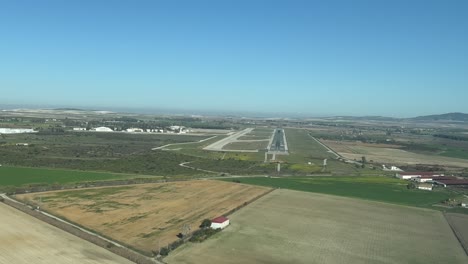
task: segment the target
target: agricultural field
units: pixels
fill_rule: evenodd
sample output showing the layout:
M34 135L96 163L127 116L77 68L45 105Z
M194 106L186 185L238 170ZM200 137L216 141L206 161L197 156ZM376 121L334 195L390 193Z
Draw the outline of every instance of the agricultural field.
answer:
M18 198L29 203L38 204L47 211L137 249L149 253L153 250L157 250L159 245L164 246L178 239L177 235L182 232L182 228L186 223L193 230L197 229L203 219L220 216L268 191L269 188L218 181L199 180L156 184L146 184L129 186L85 189L70 191L62 191L17 195Z
M276 188L296 190L302 191L336 195L391 203L411 206L435 208L431 206L449 198L454 198L458 195L445 188L437 188L431 192L420 190L407 188L408 181L383 176L371 177L347 177L343 176L337 177L321 177L315 176L313 177L285 177L283 178L253 177L238 179L242 183L247 184L251 184Z
M131 178L131 176L127 175L96 172L89 172L69 170L53 169L31 168L0 166L0 190L4 187L11 186L18 187L27 185L42 184L62 184L82 182Z
M467 263L468 258L441 213L433 210L415 208L334 196L287 190L276 190L229 216L231 225L203 243L189 243L175 250L165 260L168 264L177 263L189 264L206 263L328 263L454 263Z
M102 248L43 222L37 219L18 211L0 202L0 213L1 217L0 226L1 247L0 248L0 263L31 264L29 263L42 264L56 263L67 264L129 264L133 263Z
M464 214L447 213L445 216L448 222L454 231L460 242L464 248L467 254L468 254L468 215ZM467 210L468 212L468 209L464 209Z
M417 164L438 165L468 168L468 161L461 159L443 156L415 153L404 150L393 145L383 146L380 144L369 144L357 142L339 141L335 141L325 140L324 143L331 148L336 151L341 155L349 159L353 159L360 160L364 155L367 160L372 160L375 162L394 165L395 164L401 164L403 165L408 164L413 165Z

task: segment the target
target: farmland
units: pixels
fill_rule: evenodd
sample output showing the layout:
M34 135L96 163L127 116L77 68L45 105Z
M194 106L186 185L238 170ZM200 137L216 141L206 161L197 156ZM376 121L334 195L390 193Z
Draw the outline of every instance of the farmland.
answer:
M153 250L157 250L158 242L162 247L177 240L177 236L182 230L183 225L188 223L194 231L204 218L212 218L224 214L237 207L266 192L269 188L237 184L226 182L201 180L155 184L146 184L130 186L86 189L21 195L16 196L30 203L39 204L43 209L90 229L142 251L149 253Z
M124 264L129 264L133 263L106 250L72 235L16 210L4 204L0 203L0 213L2 221L0 223L0 236L2 239L2 245L0 248L0 263L31 264L29 263L46 264L52 263L75 264L109 264L113 263Z
M286 190L276 190L230 216L231 224L227 229L201 244L188 244L178 249L165 259L169 263L183 263L187 264L206 263L376 263L466 263L468 258L441 213L437 211L360 200L341 197Z
M271 178L261 177L243 178L239 180L243 183L265 186L276 188L283 188L302 191L336 195L398 204L422 207L428 207L445 199L456 196L445 189L437 189L431 192L407 189L407 181L381 176L377 177L303 177Z

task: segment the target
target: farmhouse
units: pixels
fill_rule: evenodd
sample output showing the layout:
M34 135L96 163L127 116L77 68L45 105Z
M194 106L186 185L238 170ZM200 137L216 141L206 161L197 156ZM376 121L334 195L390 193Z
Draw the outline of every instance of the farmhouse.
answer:
M424 177L437 177L444 176L444 174L429 172L398 172L400 173L396 173L396 177L402 179L406 180L408 179Z
M211 222L212 222L211 227L213 229L223 229L229 225L229 219L223 216L219 216L221 217L213 218Z
M427 190L432 191L433 187L433 185L428 183L422 183L420 184L419 184L417 188L423 190Z

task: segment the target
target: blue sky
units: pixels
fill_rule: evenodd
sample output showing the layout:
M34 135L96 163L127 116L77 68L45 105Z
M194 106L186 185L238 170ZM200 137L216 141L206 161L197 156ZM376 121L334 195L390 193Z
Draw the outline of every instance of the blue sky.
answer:
M183 1L179 0L127 1L46 1L0 0L0 103L73 106L83 106L99 108L112 107L223 111L303 113L313 115L370 115L409 116L448 112L468 112L468 0L435 1L425 0L359 0L347 1L251 0Z

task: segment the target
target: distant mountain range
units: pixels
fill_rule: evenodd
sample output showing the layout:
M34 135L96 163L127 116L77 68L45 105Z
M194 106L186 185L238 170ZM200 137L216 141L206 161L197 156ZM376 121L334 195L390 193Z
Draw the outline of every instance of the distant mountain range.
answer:
M468 122L468 114L462 113L447 113L445 114L421 116L419 116L414 118L410 118L411 120L418 121L451 121Z

